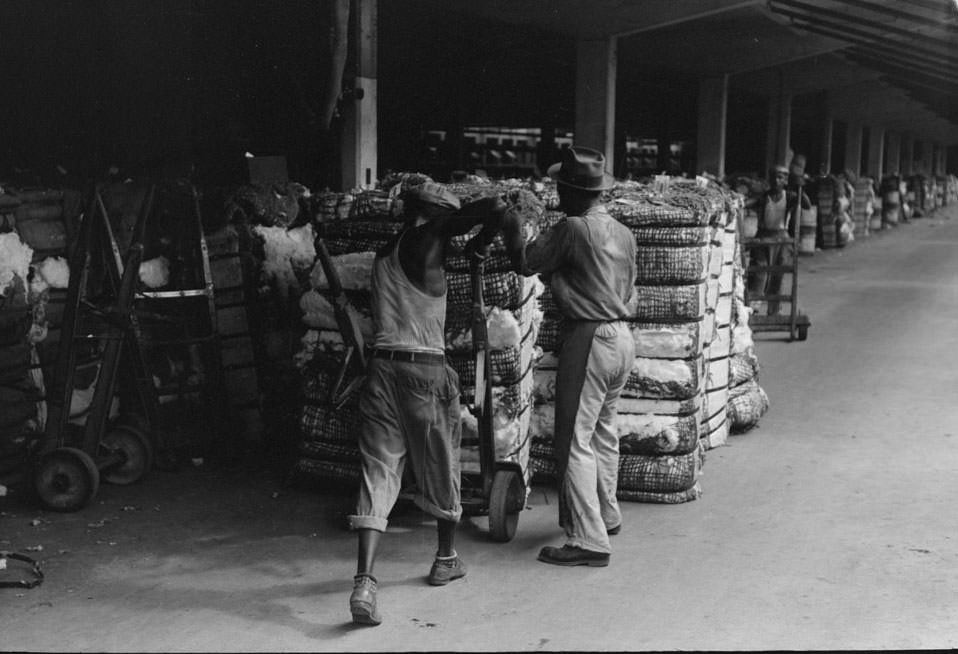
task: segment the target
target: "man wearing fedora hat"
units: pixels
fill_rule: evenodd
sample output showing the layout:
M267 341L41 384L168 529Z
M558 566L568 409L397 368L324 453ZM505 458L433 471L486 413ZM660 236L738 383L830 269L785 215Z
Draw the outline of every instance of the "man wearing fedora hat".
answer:
M612 187L613 177L604 170L605 157L596 150L575 145L562 151L562 160L547 171L556 182L561 208L568 216L524 247L516 215L508 214L502 227L516 267L526 275L540 273L550 281L553 297L563 317L558 355L555 409L555 446L559 477L559 521L567 540L562 547L543 547L538 559L549 564L608 566L611 549L609 536L619 532L622 520L616 497L619 453L615 405L634 362L634 341L626 321L634 312L631 307L637 270L635 240L629 229L610 216L600 199L602 192Z
M427 580L430 585L444 585L467 574L454 546L455 528L461 516L459 454L461 432L458 376L445 359L446 282L443 265L450 237L467 233L478 224L491 223L480 232L484 238L497 229L506 205L499 197L483 198L460 208L459 198L439 183L427 182L404 192L403 205L406 221L404 229L375 255L371 280L371 301L374 331L365 384L358 408L363 420L358 439L362 462L362 478L355 513L349 516L350 526L358 531L358 563L349 605L354 623L378 626L382 620L377 608L377 581L373 570L380 539L400 491L403 469L408 461L416 481L415 504L437 519L438 549Z

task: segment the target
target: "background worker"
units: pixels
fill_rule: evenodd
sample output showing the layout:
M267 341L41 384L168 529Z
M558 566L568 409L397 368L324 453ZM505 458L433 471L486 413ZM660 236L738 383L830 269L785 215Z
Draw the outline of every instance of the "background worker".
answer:
M788 189L789 169L783 165L776 165L769 172L769 189L760 195L755 207L758 219L756 238L791 237L791 222L794 218L799 196L798 190ZM750 248L751 264L755 266L786 266L792 264L792 252L790 246L783 244L778 244ZM751 295L780 295L783 278L783 272L754 271L749 273L748 290ZM768 300L767 309L768 315L777 315L780 307L779 300ZM810 209L811 205L807 196L802 192L802 209Z
M455 528L461 517L459 451L461 433L458 376L445 360L446 279L443 266L450 237L466 233L485 220L494 225L479 232L490 240L506 206L499 198L483 198L460 209L459 199L442 185L429 182L406 191L403 197L406 225L399 234L377 253L372 269L371 294L374 332L365 385L359 407L363 420L359 441L362 463L362 478L355 514L349 516L351 526L358 531L358 563L349 605L354 623L373 625L382 623L377 608L377 580L373 573L380 538L400 491L404 466L408 460L416 482L415 504L437 518L438 548L428 579L430 585L443 585L466 575L466 569L454 547Z
M568 216L524 248L519 217L509 213L504 223L505 238L517 268L525 275L541 273L550 279L552 294L563 317L558 354L555 411L555 444L559 483L559 523L567 537L563 547L543 547L538 560L555 565L608 566L611 551L610 534L619 533L622 517L616 498L618 471L619 444L616 426L616 403L634 362L634 341L626 320L634 313L631 304L637 272L635 239L629 229L610 216L601 201L601 193L612 186L612 176L605 172L605 157L594 149L573 146L562 151L562 161L549 168L548 175L556 180L561 209Z

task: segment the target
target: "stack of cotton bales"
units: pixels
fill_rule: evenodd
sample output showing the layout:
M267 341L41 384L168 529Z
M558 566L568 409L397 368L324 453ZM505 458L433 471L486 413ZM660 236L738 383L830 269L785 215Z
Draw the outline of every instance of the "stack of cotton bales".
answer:
M618 429L620 441L619 499L667 503L687 502L700 496L699 478L712 432L704 431L713 426L717 445L723 431L724 407L716 407L719 397L712 398L713 413L709 413L707 405L711 357L718 358L711 385L716 392L723 386L728 357L721 354L726 345L717 344L714 352L709 350L716 337L716 324L730 325L732 282L724 268L735 256L735 224L728 207L729 197L723 191L675 181L664 193L636 183L617 184L607 207L612 215L631 229L638 245L636 291L638 301L631 323L637 356L618 405ZM533 421L533 460L540 477L555 474L553 436L555 353L547 352L537 369L535 415ZM544 293L545 317L541 334L552 333L556 311ZM540 337L540 344L545 350L551 344Z

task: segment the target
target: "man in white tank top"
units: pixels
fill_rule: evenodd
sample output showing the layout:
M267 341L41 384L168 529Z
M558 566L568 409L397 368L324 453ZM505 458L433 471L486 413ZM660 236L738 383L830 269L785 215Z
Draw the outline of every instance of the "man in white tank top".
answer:
M789 170L783 165L776 165L769 172L769 190L761 196L756 206L758 221L757 238L770 237L788 237L792 235L791 224L798 202L798 195L792 190L788 190ZM750 252L751 264L757 266L788 266L793 262L791 248L786 245L772 245L752 248ZM783 272L756 271L749 273L748 284L749 293L753 295L780 295L783 277ZM767 300L767 315L778 315L780 304L779 300ZM811 208L808 199L803 194L803 209Z
M377 608L377 578L372 574L381 536L387 527L387 520L400 492L404 466L409 463L417 483L415 504L437 518L438 548L427 580L430 585L444 585L467 574L454 546L455 528L461 516L459 454L461 432L458 376L445 360L446 279L443 264L450 239L485 224L476 238L481 242L492 241L506 206L499 197L484 198L461 208L458 198L443 186L431 182L409 189L403 196L407 224L400 234L377 253L372 274L372 303L374 330L366 382L358 408L364 420L358 440L362 459L362 479L355 513L348 518L358 533L358 563L349 605L354 623L378 626L382 620Z

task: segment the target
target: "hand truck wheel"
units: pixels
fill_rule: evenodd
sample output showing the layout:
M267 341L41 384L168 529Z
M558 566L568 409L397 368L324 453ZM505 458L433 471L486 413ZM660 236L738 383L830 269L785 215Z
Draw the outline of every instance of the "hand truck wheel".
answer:
M146 435L140 430L126 424L119 424L111 429L101 440L101 449L106 451L106 455L114 455L120 458L119 462L108 466L103 469L101 476L108 483L119 485L127 485L137 482L151 469L153 456L152 446Z
M496 471L491 488L489 500L489 529L491 538L498 542L509 542L514 537L518 521L519 515L525 504L525 486L522 478L518 471L509 469Z
M61 512L70 512L78 510L87 505L97 493L99 485L99 472L93 459L84 450L68 447L61 447L42 454L36 465L33 481L34 488L42 505L48 509Z

